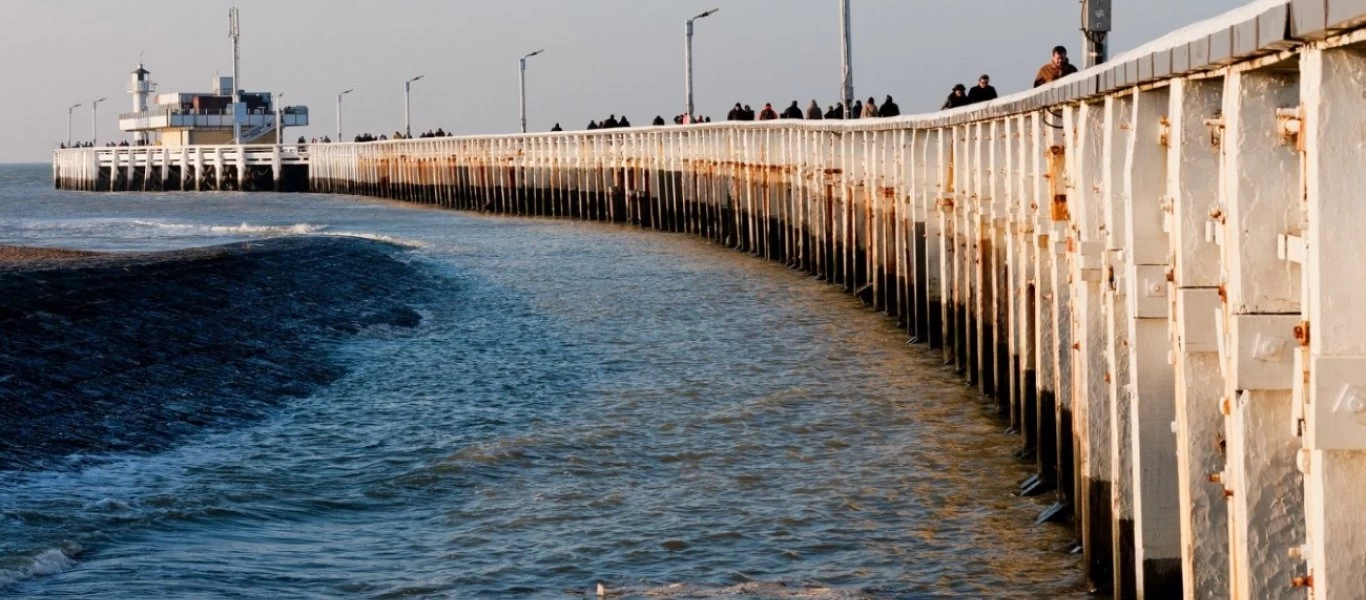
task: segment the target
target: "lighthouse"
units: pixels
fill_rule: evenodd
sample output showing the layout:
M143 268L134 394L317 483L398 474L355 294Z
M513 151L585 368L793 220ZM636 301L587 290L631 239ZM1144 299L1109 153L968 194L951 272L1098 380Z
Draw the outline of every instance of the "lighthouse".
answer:
M133 99L133 113L141 113L147 111L149 95L155 91L155 85L150 79L150 72L144 68L143 64L139 63L138 67L131 72L128 90ZM147 132L135 132L134 137L137 142L147 142Z

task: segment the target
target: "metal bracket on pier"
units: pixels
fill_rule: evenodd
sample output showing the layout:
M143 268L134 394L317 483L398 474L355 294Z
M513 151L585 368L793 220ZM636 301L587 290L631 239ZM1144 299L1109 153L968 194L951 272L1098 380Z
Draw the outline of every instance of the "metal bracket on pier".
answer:
M1307 246L1305 241L1301 236L1292 234L1279 234L1277 237L1277 254L1279 259L1288 262L1303 264L1307 250Z
M1225 375L1230 378L1233 389L1247 390L1290 391L1294 380L1293 332L1300 319L1299 314L1277 315L1252 314L1248 315L1232 315L1227 317L1227 346L1220 344L1221 364L1229 366Z
M1308 420L1305 437L1305 447L1317 450L1366 450L1366 356L1333 356L1311 358L1311 382L1317 402L1310 403L1312 414Z

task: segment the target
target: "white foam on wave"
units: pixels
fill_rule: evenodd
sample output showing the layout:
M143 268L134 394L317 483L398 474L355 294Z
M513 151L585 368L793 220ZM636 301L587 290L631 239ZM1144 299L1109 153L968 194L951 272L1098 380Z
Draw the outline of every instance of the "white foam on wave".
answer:
M80 546L73 545L66 549L51 548L43 551L29 559L28 564L14 569L4 570L0 568L0 590L21 581L32 578L61 573L72 569L78 562L71 556L80 553Z
M271 235L305 235L319 233L327 229L327 225L304 223L289 225L256 225L244 222L238 225L207 225L137 220L132 222L138 226L161 229L216 234L248 234Z
M379 234L358 232L337 231L321 233L320 235L324 235L336 237L350 237L382 242L398 246L413 248L426 248L428 244L422 241Z
M192 233L199 233L216 235L239 234L270 236L301 235L322 235L336 237L347 237L371 240L408 248L424 248L428 245L423 241L374 233L346 231L329 231L329 226L324 224L300 223L289 225L258 225L245 222L237 225L206 225L157 221L135 220L133 224L141 227Z

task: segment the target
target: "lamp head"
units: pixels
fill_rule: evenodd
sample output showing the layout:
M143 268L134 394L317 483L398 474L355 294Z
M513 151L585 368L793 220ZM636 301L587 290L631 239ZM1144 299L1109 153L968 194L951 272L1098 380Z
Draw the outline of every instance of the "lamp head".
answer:
M694 17L693 20L704 18L712 15L719 12L719 8L715 8L704 12Z

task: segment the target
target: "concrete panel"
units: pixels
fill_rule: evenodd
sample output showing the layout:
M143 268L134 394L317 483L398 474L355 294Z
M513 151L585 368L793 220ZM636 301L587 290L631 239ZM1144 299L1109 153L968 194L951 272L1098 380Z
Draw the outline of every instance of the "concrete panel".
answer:
M1258 46L1263 49L1278 50L1293 45L1290 35L1289 14L1289 6L1281 6L1270 10L1259 16L1257 20L1258 26Z
M1327 35L1327 8L1328 0L1292 0L1290 20L1291 36L1296 39L1318 39Z
M1145 55L1137 60L1137 78L1139 82L1145 82L1153 80L1154 76L1153 56L1149 55Z
M1328 0L1326 15L1328 29L1343 29L1366 22L1366 0Z
M1172 74L1180 74L1188 72L1191 68L1190 57L1190 44L1182 44L1174 47L1170 49L1170 62Z
M1124 65L1124 75L1123 79L1124 87L1130 87L1139 84L1138 62L1137 59L1128 61Z
M1210 63L1210 40L1207 36L1188 43L1189 64L1188 67L1191 70L1203 70L1209 67Z
M1168 77L1173 73L1172 64L1172 58L1173 50L1169 49L1165 49L1157 52L1152 55L1153 71L1154 78L1164 78Z
M1229 64L1232 60L1234 56L1233 47L1233 28L1231 27L1214 32L1209 38L1210 45L1209 50L1209 62L1217 65Z
M1260 49L1258 36L1259 30L1259 23L1257 19L1253 19L1235 25L1232 29L1232 54L1237 57L1246 57L1256 54Z

